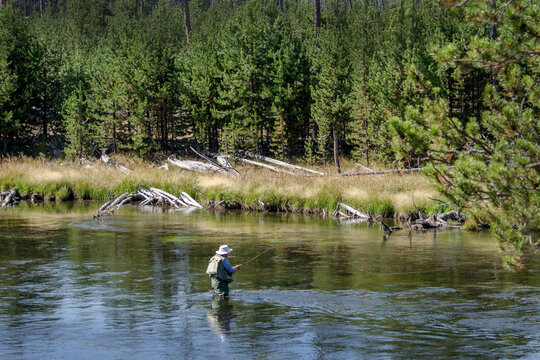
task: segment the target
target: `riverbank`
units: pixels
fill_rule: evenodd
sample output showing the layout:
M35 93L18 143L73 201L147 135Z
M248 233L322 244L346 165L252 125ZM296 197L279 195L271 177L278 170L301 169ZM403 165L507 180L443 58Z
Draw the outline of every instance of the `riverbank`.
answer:
M36 193L43 195L45 201L88 200L105 200L126 192L135 192L141 187L156 187L174 194L184 191L203 205L220 203L223 208L241 208L247 210L261 210L263 204L266 211L306 213L331 213L339 202L344 202L362 211L385 217L395 217L421 210L429 214L440 204L430 199L437 196L437 192L429 179L421 174L393 174L366 176L295 176L273 172L245 165L237 166L241 176L189 172L171 167L167 170L147 162L122 158L118 161L133 171L126 174L99 161L89 162L82 165L64 161L55 161L39 158L8 158L0 160L0 187L17 188L23 197ZM331 169L317 168L326 173L331 173Z

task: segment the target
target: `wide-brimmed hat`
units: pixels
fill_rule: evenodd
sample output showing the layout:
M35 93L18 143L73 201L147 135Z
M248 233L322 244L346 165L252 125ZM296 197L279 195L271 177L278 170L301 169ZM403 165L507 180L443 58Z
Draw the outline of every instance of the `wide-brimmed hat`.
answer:
M231 253L234 250L230 248L229 249L228 245L221 245L217 251L216 250L216 254L221 255L223 255Z

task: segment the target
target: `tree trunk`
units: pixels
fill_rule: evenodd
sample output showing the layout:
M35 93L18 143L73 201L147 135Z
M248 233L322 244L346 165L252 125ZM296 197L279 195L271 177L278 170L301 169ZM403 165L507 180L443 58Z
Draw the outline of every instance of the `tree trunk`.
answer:
M278 0L279 6L281 12L284 12L283 1L284 0Z
M188 44L191 31L190 17L189 6L189 0L185 0L183 1L184 7L184 20L186 35L186 40Z
M45 145L47 142L48 129L46 116L44 113L43 115L42 127L43 131L43 141Z
M113 153L116 153L117 151L117 139L116 122L116 113L114 113L113 117L114 121L113 126Z
M339 149L338 136L336 128L336 125L334 124L332 129L333 133L333 137L334 157L334 162L336 169L338 173L341 173L340 165L339 160Z
M320 4L320 0L314 0L314 34L316 38L318 30L318 29L321 25L321 18Z

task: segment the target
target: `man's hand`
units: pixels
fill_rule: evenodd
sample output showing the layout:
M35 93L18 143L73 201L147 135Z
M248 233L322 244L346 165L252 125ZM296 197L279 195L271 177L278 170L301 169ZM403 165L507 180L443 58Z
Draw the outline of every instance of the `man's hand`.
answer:
M234 274L241 266L242 268L242 264L237 264L239 265L235 265L233 268L232 274Z

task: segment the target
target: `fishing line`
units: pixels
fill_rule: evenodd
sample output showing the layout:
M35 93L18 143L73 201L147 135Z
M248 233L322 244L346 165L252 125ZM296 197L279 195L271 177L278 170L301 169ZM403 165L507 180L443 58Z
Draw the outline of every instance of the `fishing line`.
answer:
M254 257L243 263L243 265L244 265L252 261L262 255L269 251L280 244L281 243L277 243L260 253ZM283 240L287 240L295 235L299 234L302 231L298 231L290 235L283 239Z

